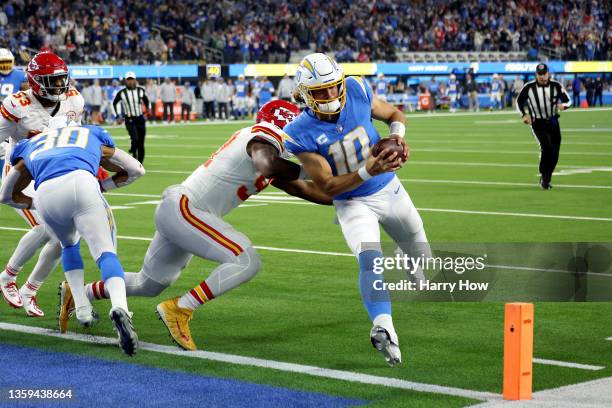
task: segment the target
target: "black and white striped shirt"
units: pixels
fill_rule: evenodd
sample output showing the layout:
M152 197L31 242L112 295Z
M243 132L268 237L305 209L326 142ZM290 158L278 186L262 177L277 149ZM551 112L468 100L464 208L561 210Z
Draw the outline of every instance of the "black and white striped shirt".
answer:
M142 103L149 107L149 101L146 95L146 92L144 88L140 86L136 86L134 89L124 88L117 93L113 101L113 106L116 112L118 112L117 105L121 102L122 111L125 117L137 117L143 115Z
M535 79L525 84L521 90L517 98L516 105L517 109L522 116L529 114L532 120L549 120L554 117L558 117L558 103L568 108L571 104L571 100L567 92L559 82L554 80L549 80L548 85L539 85Z

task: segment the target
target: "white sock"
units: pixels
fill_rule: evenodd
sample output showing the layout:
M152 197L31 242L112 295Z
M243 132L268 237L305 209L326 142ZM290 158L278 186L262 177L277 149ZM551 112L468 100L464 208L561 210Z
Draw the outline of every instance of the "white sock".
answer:
M44 282L33 280L31 275L26 282L20 289L22 296L27 296L29 297L36 296L37 292L42 284Z
M1 274L0 272L0 282L4 282L15 281L21 269L22 268L15 268L8 265L7 265L5 269Z
M195 310L197 308L201 305L188 291L187 293L180 297L177 303L179 307L184 308L191 310Z
M91 304L87 298L85 293L84 280L84 269L74 269L76 270L66 271L65 273L66 279L70 287L75 304L75 308L86 307L90 307L91 309Z
M129 311L127 303L126 288L124 279L121 277L112 277L104 281L104 286L109 295L111 302L113 308L118 307L122 308L127 312Z

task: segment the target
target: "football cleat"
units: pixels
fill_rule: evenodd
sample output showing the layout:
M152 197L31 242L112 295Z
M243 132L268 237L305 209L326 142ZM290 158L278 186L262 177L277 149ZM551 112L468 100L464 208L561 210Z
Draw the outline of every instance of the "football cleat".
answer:
M69 286L67 282L64 281L60 283L58 294L59 295L58 316L58 323L59 329L61 333L66 333L68 329L68 322L75 310L75 306L73 297Z
M113 307L109 313L109 317L118 334L119 346L124 353L129 356L136 354L138 347L138 338L133 325L130 313L119 307Z
M197 350L197 347L191 336L189 325L190 320L192 319L193 311L189 309L178 307L178 297L164 301L157 305L156 309L161 321L163 322L175 343L184 350Z
M25 310L28 317L44 317L44 312L42 311L37 303L37 299L36 296L30 296L22 294L23 303L23 307Z
M99 322L99 317L97 313L96 313L91 306L84 306L75 309L76 318L80 325L87 328L91 328Z
M397 343L397 340L393 341L388 331L381 326L376 325L371 330L370 337L373 347L377 349L383 356L388 365L392 367L401 363L401 352Z
M2 293L4 299L8 305L14 308L19 308L23 307L23 300L20 293L15 281L9 280L10 281L0 282L0 290Z

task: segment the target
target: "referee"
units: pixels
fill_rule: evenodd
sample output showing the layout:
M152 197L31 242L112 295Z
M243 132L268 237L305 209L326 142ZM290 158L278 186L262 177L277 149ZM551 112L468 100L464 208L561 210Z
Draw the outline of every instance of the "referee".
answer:
M145 120L143 112L143 104L149 107L149 101L145 89L137 84L136 77L134 72L127 72L125 78L126 87L120 90L115 97L113 101L113 107L117 113L117 106L120 102L125 120L125 124L131 140L131 146L129 152L142 164L144 160L145 150L145 135L146 133Z
M545 190L551 189L551 178L558 161L561 142L561 136L558 112L567 109L571 104L571 100L561 83L551 79L547 64L541 63L536 66L536 79L525 84L518 95L516 104L525 124L531 125L533 133L539 142L541 154L539 167L541 188Z

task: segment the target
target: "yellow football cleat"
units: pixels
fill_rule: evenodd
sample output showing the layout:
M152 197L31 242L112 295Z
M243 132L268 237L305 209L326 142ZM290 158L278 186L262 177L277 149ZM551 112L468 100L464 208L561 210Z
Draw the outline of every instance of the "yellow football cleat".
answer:
M75 310L74 299L71 292L70 287L66 281L60 283L58 294L59 295L58 316L58 323L59 329L61 333L66 333L68 329L68 322Z
M178 346L185 350L197 350L197 347L191 336L189 325L190 320L192 319L193 311L189 309L179 307L178 304L179 296L165 301L157 305L156 309L160 319L165 325L172 339L176 342Z

